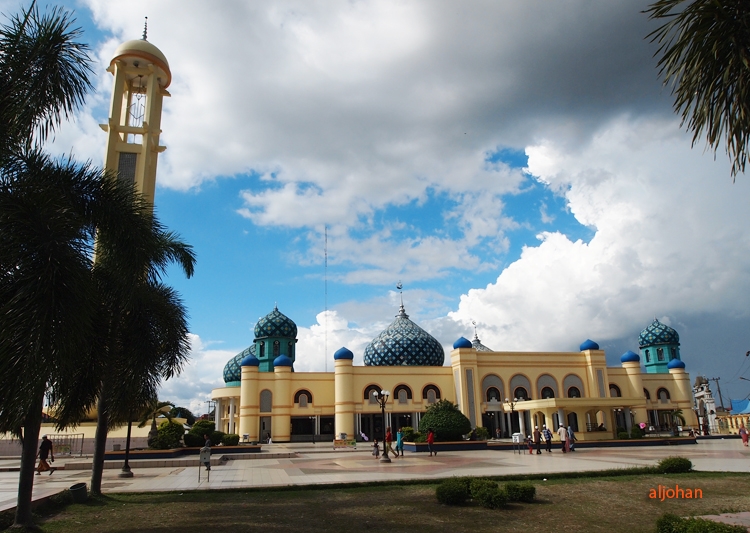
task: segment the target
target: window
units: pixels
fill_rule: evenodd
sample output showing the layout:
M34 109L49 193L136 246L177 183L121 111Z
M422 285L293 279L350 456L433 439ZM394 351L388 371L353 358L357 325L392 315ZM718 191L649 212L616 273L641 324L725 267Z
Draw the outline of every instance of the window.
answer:
M404 404L408 402L407 394L406 390L402 389L400 390L399 390L397 395L398 401L400 404Z
M266 357L265 356L265 344L264 342L260 342L260 358Z
M289 342L288 345L288 356L291 358L293 358L294 354L294 344L293 342Z
M374 385L369 385L364 392L364 400L369 400L369 404L378 404L378 400L377 397L381 390L380 386Z
M407 400L412 400L412 391L408 386L404 385L398 385L394 391L394 400L398 400L399 403L407 403Z
M664 388L660 388L657 392L657 396L659 400L660 403L668 403L670 400L670 395L668 391Z
M618 386L614 384L610 384L609 389L611 398L612 397L621 397L621 392Z
M581 393L579 389L580 388L573 386L575 387L570 387L568 390L568 397L571 398L579 398L581 397Z
M554 391L549 387L544 387L541 391L541 395L542 399L545 399L554 398Z
M437 399L437 398L436 394L434 390L431 389L427 391L427 402L431 404L436 403Z
M278 357L280 354L280 342L277 340L273 342L273 355L274 357Z
M647 350L649 349L645 350L645 358L647 363L651 362L650 351L651 350Z
M272 392L269 390L263 390L260 394L260 413L268 413L272 412Z
M670 360L677 358L676 348L675 347L671 347L670 350Z
M428 385L423 388L422 394L422 398L426 400L429 403L434 403L441 398L440 390L434 385Z
M307 407L309 403L312 403L312 394L307 390L302 389L295 394L294 401L300 408Z
M495 387L491 387L487 389L486 394L486 399L488 402L495 401L501 401L501 396L499 390Z
M514 398L516 399L523 400L527 400L528 398L528 394L527 390L523 387L517 387L514 392Z
M658 361L663 361L665 360L664 356L664 352L663 348L657 348L657 357Z

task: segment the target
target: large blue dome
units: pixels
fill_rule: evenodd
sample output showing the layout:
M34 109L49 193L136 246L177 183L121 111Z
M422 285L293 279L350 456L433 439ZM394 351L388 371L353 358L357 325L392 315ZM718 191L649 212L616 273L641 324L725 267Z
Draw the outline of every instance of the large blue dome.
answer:
M639 338L639 347L643 348L654 345L667 344L679 345L679 335L674 329L660 322L655 318L653 322L640 333Z
M279 337L296 338L297 334L297 326L293 321L282 313L275 307L273 311L264 317L258 320L257 324L255 325L254 332L256 339L271 337Z
M239 385L241 380L241 370L242 362L245 357L250 355L255 356L255 343L235 356L226 363L223 372L223 377L225 384L233 386L235 385Z
M369 366L443 366L445 354L442 346L437 340L409 319L402 305L396 319L365 348L364 355L364 365Z

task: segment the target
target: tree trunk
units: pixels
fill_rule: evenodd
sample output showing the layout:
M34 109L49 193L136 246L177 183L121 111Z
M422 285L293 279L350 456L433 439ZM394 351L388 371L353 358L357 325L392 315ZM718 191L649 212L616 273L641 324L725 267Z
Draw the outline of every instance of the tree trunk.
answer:
M105 393L106 395L106 384L103 383L98 402L97 428L95 437L94 452L92 463L92 472L90 493L93 495L101 495L101 487L104 465L104 458L106 450L106 443L108 431L108 414L106 408Z
M31 507L38 439L40 431L44 394L42 393L33 399L29 411L26 416L23 432L21 464L20 468L17 501L14 526L32 528L33 526L32 511Z

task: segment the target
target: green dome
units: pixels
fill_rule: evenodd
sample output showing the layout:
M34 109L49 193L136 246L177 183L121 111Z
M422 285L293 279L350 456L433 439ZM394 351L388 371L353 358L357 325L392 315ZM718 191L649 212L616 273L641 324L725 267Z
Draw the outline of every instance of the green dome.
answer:
M639 338L639 347L643 348L648 346L666 344L679 345L679 335L674 329L660 322L655 318L653 322L640 333Z
M277 337L296 338L297 334L297 326L293 321L282 313L275 307L273 311L259 320L255 326L254 331L256 339L271 337Z

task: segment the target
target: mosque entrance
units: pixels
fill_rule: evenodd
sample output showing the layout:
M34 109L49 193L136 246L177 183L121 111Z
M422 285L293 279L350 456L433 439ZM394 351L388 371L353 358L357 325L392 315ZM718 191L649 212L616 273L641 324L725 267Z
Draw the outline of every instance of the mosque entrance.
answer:
M272 437L271 432L271 416L261 416L259 421L260 427L259 438L261 443L267 443L268 439Z

